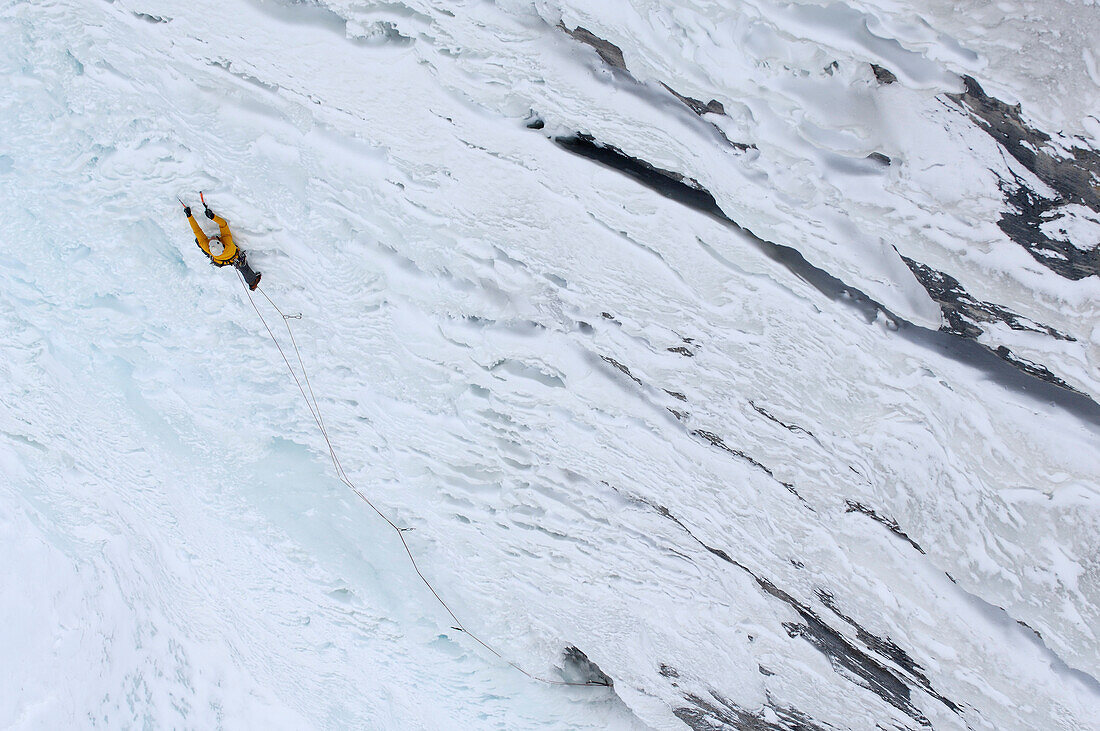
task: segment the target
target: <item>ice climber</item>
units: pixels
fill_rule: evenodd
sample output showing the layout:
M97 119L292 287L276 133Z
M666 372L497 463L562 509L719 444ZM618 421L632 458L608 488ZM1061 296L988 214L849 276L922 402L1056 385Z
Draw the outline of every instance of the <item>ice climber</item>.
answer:
M247 261L245 252L237 247L233 241L232 234L225 219L217 215L203 201L206 216L219 226L219 234L212 236L206 234L192 215L190 207L184 204L184 212L196 237L196 243L215 266L222 267L232 264L241 274L250 290L255 290L261 280L261 274L252 270Z

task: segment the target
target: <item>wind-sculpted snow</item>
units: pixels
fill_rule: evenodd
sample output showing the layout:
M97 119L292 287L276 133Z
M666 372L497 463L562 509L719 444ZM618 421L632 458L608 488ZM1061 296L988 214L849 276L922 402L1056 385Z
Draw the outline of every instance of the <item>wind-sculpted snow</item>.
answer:
M994 66L943 31L973 34L972 27L955 28L963 12L931 10L926 22L907 9L855 9L844 6L746 4L731 10L672 7L609 15L590 3L563 8L563 28L577 27L615 49L636 82L663 86L699 114L701 99L710 99L710 113L702 115L736 148L722 153L702 144L670 164L667 149L649 150L643 136L618 130L595 133L590 120L569 120L599 141L699 181L731 218L765 239L796 247L811 260L915 324L938 325L927 300L914 294L898 254L955 277L970 296L1076 336L1073 344L1043 343L971 321L992 350L1011 349L1010 362L1035 361L1054 373L1051 382L1066 382L1096 397L1099 355L1090 303L1100 294L1095 275L1077 287L1047 275L1020 255L1025 251L1056 272L1078 279L1093 271L1100 232L1100 210L1093 204L1100 152L1080 131L1100 132L1096 116L1077 116L1062 134L1020 127L1019 112L1006 125L979 111L1002 103L987 96L969 75L982 73L996 84L1000 68L1019 94L1034 98L1033 111L1050 118L1046 90L1020 87L1014 61ZM1100 83L1087 75L1100 25L1100 12L1067 13L1048 7L1036 38L1061 38L1061 53L1034 58L1030 72L1036 76L1072 68L1061 83L1079 97L1066 110L1100 108ZM1029 166L1020 151L1044 163ZM965 115L978 108L975 124ZM988 37L977 44L991 49Z
M5 263L0 268L0 648L0 724L6 727L523 728L1090 728L1100 716L1100 567L1098 563L1100 446L1095 209L1085 185L1096 164L1094 60L1094 6L1027 5L1033 19L974 29L934 1L916 9L870 0L846 4L479 2L48 0L0 7L0 171ZM612 687L552 687L529 679L458 631L413 571L395 535L331 474L323 441L236 276L204 264L173 197L202 191L229 222L272 298L289 314L332 440L350 477L402 530L427 577L466 625L511 661L536 674ZM1065 43L1031 60L1037 79L1061 79L1073 101L1026 82L1008 49L1036 46L1024 32L1045 12Z

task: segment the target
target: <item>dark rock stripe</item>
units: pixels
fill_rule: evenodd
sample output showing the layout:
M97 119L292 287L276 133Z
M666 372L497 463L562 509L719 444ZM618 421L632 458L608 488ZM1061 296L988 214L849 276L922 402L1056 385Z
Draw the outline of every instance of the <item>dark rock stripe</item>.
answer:
M847 507L846 512L859 512L869 517L887 527L891 532L907 541L910 545L923 555L926 553L917 543L902 530L899 525L894 519L881 516L874 510L856 501L848 500L846 502Z
M818 597L828 596L827 607L857 631L857 640L888 661L896 664L902 670L894 670L866 652L829 625L810 608L733 558L723 550L709 545L700 539L677 517L665 507L638 496L631 496L633 500L654 509L659 515L672 521L692 539L711 554L747 573L765 593L785 603L800 616L802 622L784 622L783 626L789 636L802 638L829 659L831 665L838 674L866 688L922 726L931 727L930 722L913 702L909 683L913 684L957 714L961 713L960 706L935 691L920 665L890 639L878 637L835 608L831 593L819 590ZM734 724L746 721L727 707L731 715L724 717L717 713L719 709L696 703L692 706L681 719L688 723L688 718L701 723L708 719ZM758 728L733 724L732 728ZM678 677L666 672L666 677Z

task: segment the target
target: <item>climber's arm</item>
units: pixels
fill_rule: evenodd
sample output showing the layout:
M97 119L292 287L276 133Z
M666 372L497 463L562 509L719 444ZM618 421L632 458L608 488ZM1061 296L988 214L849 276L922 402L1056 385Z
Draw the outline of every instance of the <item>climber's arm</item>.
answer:
M210 257L209 244L209 238L203 231L193 216L188 215L188 221L195 235L196 242L201 249Z
M212 217L212 219L219 227L221 240L227 249L233 244L233 239L232 234L225 219L215 213Z

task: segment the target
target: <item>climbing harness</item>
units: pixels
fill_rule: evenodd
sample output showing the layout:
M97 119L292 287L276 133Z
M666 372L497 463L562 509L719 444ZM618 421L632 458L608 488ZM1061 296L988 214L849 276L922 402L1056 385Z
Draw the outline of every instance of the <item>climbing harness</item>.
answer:
M245 287L250 303L273 341L305 401L326 444L334 469L339 480L354 493L394 530L409 558L411 564L419 578L455 623L451 629L464 633L490 653L531 679L550 685L565 686L610 686L607 682L597 681L575 682L545 678L532 673L505 657L493 647L466 628L458 617L422 572L404 536L405 529L400 528L385 514L352 482L343 469L328 433L290 324L291 319L302 319L301 313L286 315L262 288L256 287L270 305L283 319L302 374L300 379L274 333L261 312L244 278L238 270L238 276Z

